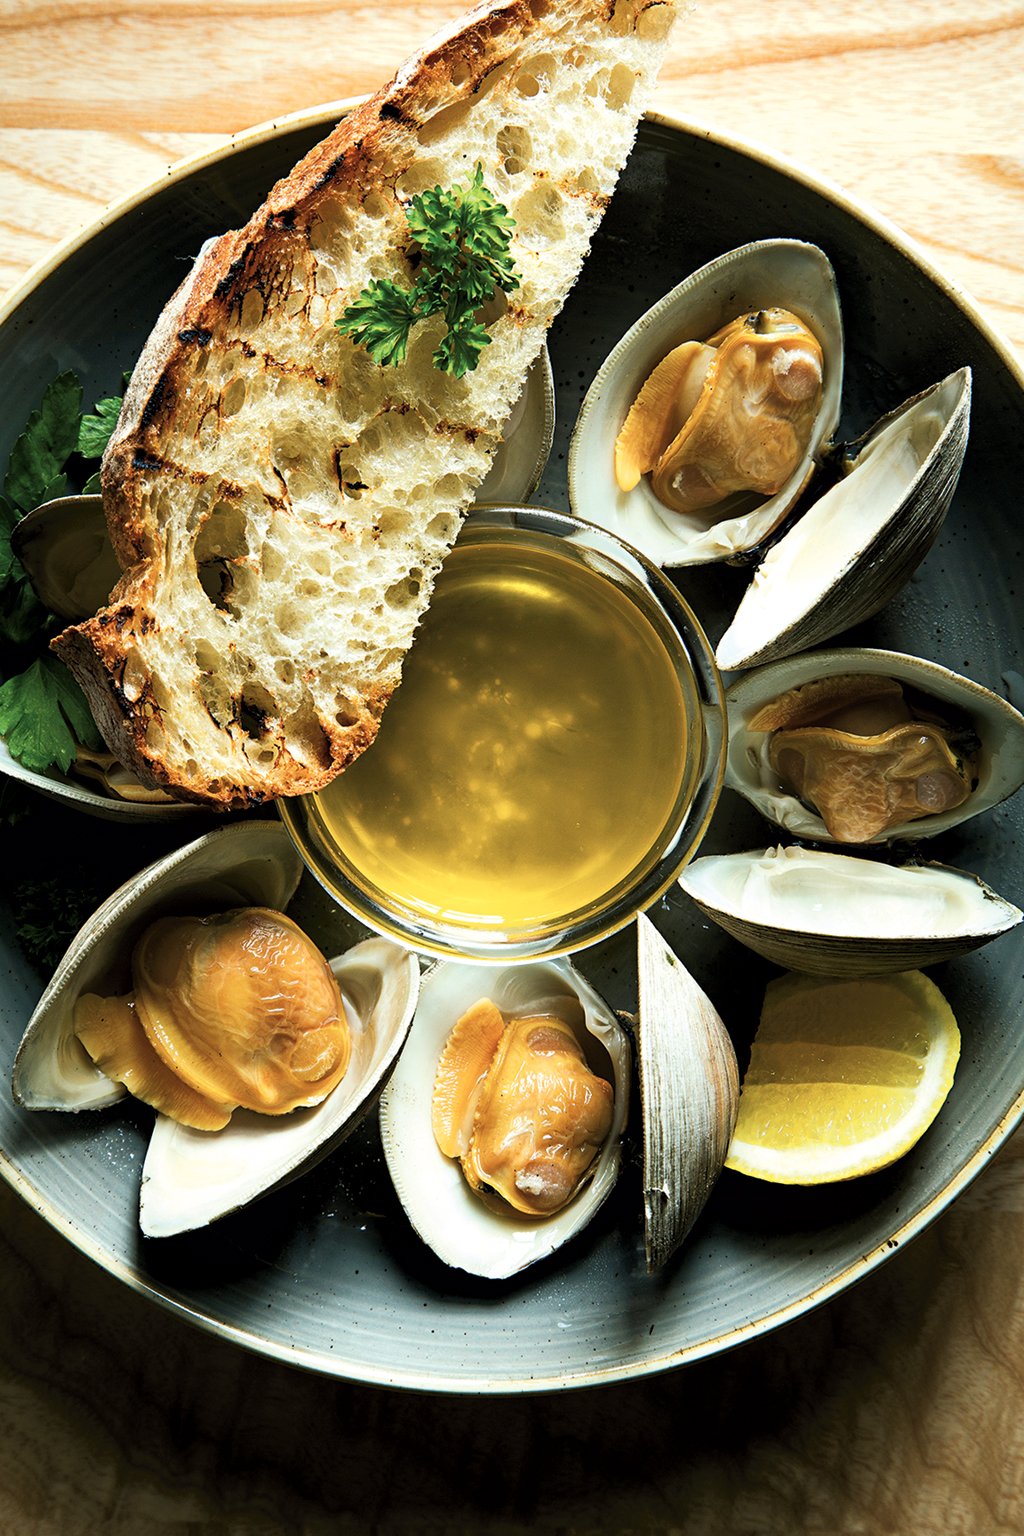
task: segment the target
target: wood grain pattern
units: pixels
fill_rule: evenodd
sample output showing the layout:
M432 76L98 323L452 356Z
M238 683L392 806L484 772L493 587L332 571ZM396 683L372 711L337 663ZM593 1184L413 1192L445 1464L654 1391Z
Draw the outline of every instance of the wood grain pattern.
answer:
M189 1531L229 1536L344 1536L357 1532L670 1532L674 1535L1014 1536L1024 1528L1024 1141L1018 1133L972 1189L909 1249L851 1291L775 1335L683 1372L598 1391L489 1402L394 1395L306 1376L203 1335L127 1291L56 1236L5 1184L0 1191L0 1532L29 1536L180 1536ZM890 8L822 0L786 7L750 0L702 0L678 26L656 106L798 159L895 220L1024 350L1024 6L1001 0L915 0ZM459 3L366 4L326 0L0 0L0 290L126 190L254 121L376 86L416 41L459 12Z

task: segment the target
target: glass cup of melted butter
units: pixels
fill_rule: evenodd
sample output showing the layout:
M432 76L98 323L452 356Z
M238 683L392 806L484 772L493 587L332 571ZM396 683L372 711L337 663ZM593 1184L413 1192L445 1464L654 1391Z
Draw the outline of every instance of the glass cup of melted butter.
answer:
M577 950L621 928L669 887L704 835L719 793L724 767L724 704L711 649L695 617L660 570L609 533L560 513L532 507L485 507L473 511L445 564L374 745L321 793L281 802L282 815L308 867L334 897L369 927L423 951L505 961Z

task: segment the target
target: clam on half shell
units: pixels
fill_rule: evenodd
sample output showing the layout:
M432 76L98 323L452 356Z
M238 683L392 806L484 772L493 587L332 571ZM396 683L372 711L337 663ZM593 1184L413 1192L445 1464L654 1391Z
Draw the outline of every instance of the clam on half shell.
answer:
M505 967L440 962L425 976L414 1022L405 1047L380 1101L380 1127L385 1156L396 1192L415 1231L447 1265L489 1279L505 1279L554 1252L587 1224L611 1191L619 1171L621 1136L626 1122L630 1073L629 1040L612 1010L566 960L554 960ZM450 1032L461 1017L480 999L490 998L507 1019L537 1015L557 1018L571 1025L593 1070L612 1084L614 1092L613 1124L587 1181L564 1209L543 1218L524 1216L481 1199L468 1185L458 1161L443 1155L433 1135L432 1106L437 1067Z
M819 814L784 788L768 760L770 733L750 730L749 722L759 709L793 688L833 676L867 674L894 679L934 703L940 713L944 705L969 721L980 743L976 761L977 783L962 804L942 812L909 820L865 840L867 846L933 836L1003 802L1024 784L1024 717L1002 697L935 662L902 653L863 648L836 648L789 657L748 672L732 684L726 693L729 739L725 784L746 798L771 822L796 837L816 842L835 843Z
M814 974L847 977L920 969L970 952L1017 925L1024 914L972 874L936 864L889 865L868 858L781 845L756 852L705 856L690 863L678 882L706 915L747 947L784 968Z
M844 340L835 276L827 257L816 246L788 238L758 241L721 255L695 272L649 309L616 344L590 385L572 435L568 465L570 503L574 515L610 529L660 565L674 567L732 559L758 546L792 509L838 426L841 404ZM638 393L657 364L680 342L706 339L740 315L774 308L786 309L804 322L820 343L824 361L822 399L804 457L783 486L772 497L748 498L725 514L672 512L657 499L646 476L630 492L618 489L613 462L615 440Z
M350 1131L373 1102L405 1039L418 996L419 968L415 956L385 939L362 942L331 963L345 1001L353 1038L352 1057L342 1082L321 1104L275 1118L238 1110L223 1131L193 1132L158 1114L143 1169L140 1222L146 1235L163 1236L204 1225L256 1197L326 1153ZM283 911L298 887L303 866L284 828L278 822L257 821L222 827L149 866L110 896L77 934L31 1017L16 1057L12 1079L13 1098L24 1108L77 1111L102 1108L125 1097L125 1089L95 1068L73 1031L75 1001L87 991L108 995L129 990L131 953L138 936L157 917L172 913L196 915L253 904Z
M843 453L843 477L804 512L765 555L716 651L716 661L723 670L737 670L802 651L874 616L903 586L934 543L954 494L967 445L971 392L971 370L962 368L886 416Z

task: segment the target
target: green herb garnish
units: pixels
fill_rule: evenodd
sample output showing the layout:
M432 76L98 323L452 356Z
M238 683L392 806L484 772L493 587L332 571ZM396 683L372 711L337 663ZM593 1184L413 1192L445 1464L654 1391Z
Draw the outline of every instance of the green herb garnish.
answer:
M483 349L491 339L478 313L497 291L512 292L521 282L509 253L514 220L484 184L482 164L478 163L468 186L445 190L437 185L412 199L406 215L411 234L419 249L420 271L411 289L388 279L374 279L345 311L336 327L368 351L380 366L398 366L405 358L412 325L435 314L444 315L447 332L432 356L436 368L460 378L476 367Z
M74 936L103 895L103 891L90 882L84 887L63 877L40 880L22 881L15 886L13 893L14 909L16 913L16 935L29 960L44 974L53 972Z
M76 740L98 750L102 743L81 690L63 664L48 654L39 656L57 622L38 599L11 545L11 533L21 517L44 502L65 494L98 489L97 476L89 462L101 456L120 411L121 400L111 397L100 400L92 413L82 413L83 388L75 374L67 370L50 383L12 448L0 500L0 672L7 677L0 687L0 731L12 756L27 768L41 772L54 765L66 772L74 758Z
M0 685L0 731L13 757L29 769L41 771L55 763L65 773L75 758L76 742L99 751L102 742L83 694L71 674L59 660L47 653Z
M98 401L92 413L85 413L80 420L76 446L78 453L87 458L101 458L116 424L122 407L122 397L106 397Z

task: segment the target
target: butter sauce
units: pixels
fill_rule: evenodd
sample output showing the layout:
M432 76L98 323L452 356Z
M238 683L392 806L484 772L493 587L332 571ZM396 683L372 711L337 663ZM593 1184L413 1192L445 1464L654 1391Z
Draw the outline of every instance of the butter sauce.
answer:
M554 921L586 909L618 887L628 887L662 852L680 819L692 776L686 765L687 690L694 686L668 649L669 623L645 592L633 596L568 539L553 545L522 531L479 539L468 527L447 561L375 744L315 799L340 869L362 889L381 891L407 912L483 930Z

